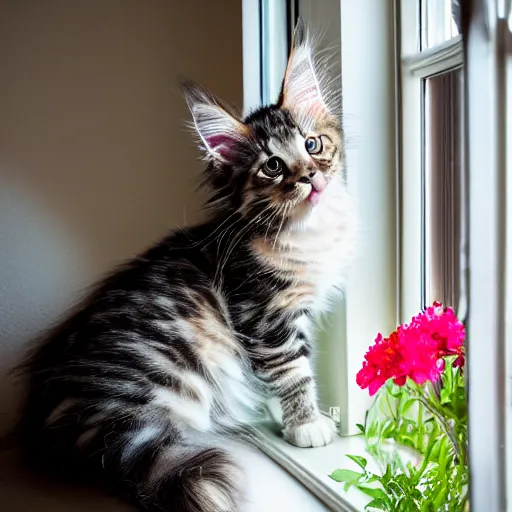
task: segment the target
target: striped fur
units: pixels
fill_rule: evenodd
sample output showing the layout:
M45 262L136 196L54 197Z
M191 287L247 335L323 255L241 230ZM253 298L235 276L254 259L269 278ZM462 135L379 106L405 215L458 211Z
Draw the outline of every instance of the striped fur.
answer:
M330 443L334 428L319 414L311 359L316 318L328 308L330 299L339 293L354 249L356 229L353 201L347 191L343 170L343 140L338 116L329 108L312 67L311 49L304 38L295 43L279 102L239 120L203 89L189 84L184 89L208 162L204 180L212 195L207 207L211 217L203 224L172 232L165 239L116 270L94 289L85 302L40 343L28 359L29 396L21 426L28 455L71 473L84 473L110 485L144 510L178 512L236 512L242 505L243 476L223 446L222 437L236 435L262 417L266 400L276 397L281 405L284 437L291 443L305 448ZM266 165L272 156L280 157L281 173L270 177ZM306 148L307 137L322 141L322 151L311 155Z

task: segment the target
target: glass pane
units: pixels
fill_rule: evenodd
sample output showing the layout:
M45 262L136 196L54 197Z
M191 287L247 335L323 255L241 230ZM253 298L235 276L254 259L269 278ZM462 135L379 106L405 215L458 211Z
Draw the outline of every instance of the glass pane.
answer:
M421 49L424 50L441 44L451 39L460 33L460 0L420 0L421 4Z
M465 319L467 298L466 289L467 265L466 252L465 193L463 151L463 118L462 87L463 79L461 70L455 70L427 79L425 85L425 134L424 165L425 215L424 219L425 241L424 249L425 277L425 298L427 305L436 300L453 307L461 319Z

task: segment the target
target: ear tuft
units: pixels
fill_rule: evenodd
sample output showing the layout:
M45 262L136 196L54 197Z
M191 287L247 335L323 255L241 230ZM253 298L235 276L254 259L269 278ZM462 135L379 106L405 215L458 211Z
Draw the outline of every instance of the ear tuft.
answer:
M181 85L185 98L192 115L195 129L204 147L211 158L222 163L229 163L236 153L237 145L249 136L249 128L243 123L224 105L211 94L199 85L189 81L184 81Z
M299 123L307 126L320 114L328 113L329 109L323 95L315 68L311 40L303 22L299 17L294 33L292 45L279 100L279 105L289 110L296 116Z

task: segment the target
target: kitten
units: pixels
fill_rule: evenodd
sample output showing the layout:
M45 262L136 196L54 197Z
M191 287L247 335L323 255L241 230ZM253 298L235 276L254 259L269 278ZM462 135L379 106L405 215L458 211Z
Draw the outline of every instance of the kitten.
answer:
M185 84L184 90L196 130L208 160L204 181L211 191L208 221L194 227L178 230L104 279L80 308L52 332L25 363L30 376L29 395L21 425L25 449L32 457L70 473L83 472L115 487L118 492L144 510L178 512L235 512L241 508L241 485L237 466L222 446L222 436L232 436L258 420L266 399L277 397L281 404L284 439L299 447L315 447L329 444L334 434L333 424L319 412L311 363L315 318L327 309L329 299L339 294L353 250L356 230L353 200L347 191L344 175L344 146L339 115L327 91L314 68L311 46L301 25L297 30L278 102L241 119L197 85Z

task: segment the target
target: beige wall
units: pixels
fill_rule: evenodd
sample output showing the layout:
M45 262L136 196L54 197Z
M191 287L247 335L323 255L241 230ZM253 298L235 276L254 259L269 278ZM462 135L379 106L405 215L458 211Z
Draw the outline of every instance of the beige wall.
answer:
M199 164L196 150L182 126L188 115L176 84L179 76L193 78L231 102L242 105L241 0L72 0L0 0L0 432L12 423L19 392L6 372L19 358L27 341L64 311L83 288L121 259L135 253L176 225L195 219L200 200L194 190Z

